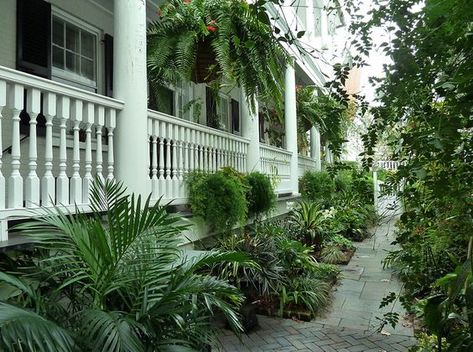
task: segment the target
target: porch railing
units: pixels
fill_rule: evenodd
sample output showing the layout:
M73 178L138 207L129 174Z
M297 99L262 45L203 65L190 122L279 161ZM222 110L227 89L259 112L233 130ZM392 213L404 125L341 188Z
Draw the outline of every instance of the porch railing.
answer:
M298 155L298 176L301 177L308 171L314 171L316 168L316 161L308 156Z
M377 162L377 166L379 169L383 169L388 170L395 171L397 170L399 166L399 162L398 161L386 160L381 160Z
M241 172L246 172L247 164L247 154L249 141L245 138L157 112L148 110L149 161L149 189L154 200L162 196L167 200L175 199L180 200L186 198L187 194L184 179L190 171L199 170L206 172L214 172L223 167L229 166Z
M290 178L290 166L291 152L283 149L265 144L260 144L261 168L262 172L274 178L277 185L276 191L279 193L292 193Z
M122 102L4 67L0 67L0 209L18 209L50 206L54 204L70 205L74 204L83 205L89 202L89 189L94 177L114 179L114 169L113 146L117 111L123 108Z

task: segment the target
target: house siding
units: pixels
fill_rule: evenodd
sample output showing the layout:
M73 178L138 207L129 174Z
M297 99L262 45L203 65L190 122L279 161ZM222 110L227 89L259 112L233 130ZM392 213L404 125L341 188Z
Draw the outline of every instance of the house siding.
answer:
M0 65L12 68L16 68L16 0L0 0L0 27L1 31L0 38Z

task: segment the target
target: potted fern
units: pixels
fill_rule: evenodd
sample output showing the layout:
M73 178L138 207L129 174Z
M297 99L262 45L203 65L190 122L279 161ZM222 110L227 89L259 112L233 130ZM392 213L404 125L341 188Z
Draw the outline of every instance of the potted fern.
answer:
M243 0L169 0L158 11L159 19L150 25L148 32L148 66L150 79L157 83L174 83L180 80L191 80L197 83L221 82L231 82L244 88L250 102L257 98L262 101L272 101L281 107L283 103L284 67L288 60L287 54L283 48L280 41L275 35L268 15L261 4L249 4Z

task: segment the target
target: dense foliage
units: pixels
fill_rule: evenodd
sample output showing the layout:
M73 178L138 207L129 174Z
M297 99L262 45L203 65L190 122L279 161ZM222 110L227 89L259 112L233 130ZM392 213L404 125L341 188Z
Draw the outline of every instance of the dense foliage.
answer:
M215 173L194 172L189 174L186 180L189 191L189 201L193 215L202 219L216 232L227 232L237 225L243 226L245 225L249 215L256 216L269 212L275 205L276 197L271 180L268 176L258 172L253 172L247 175L242 174L231 168L225 167Z
M266 175L259 172L253 172L246 175L246 180L249 188L247 192L248 209L250 215L256 215L269 212L275 205L276 200L276 196L274 188L270 178Z
M302 243L291 236L284 223L267 222L265 223L257 223L254 228L249 229L245 232L222 237L217 246L220 250L244 253L253 263L247 263L229 262L216 265L213 272L223 279L228 280L241 289L247 298L247 302L256 302L260 312L265 314L292 317L302 312L306 312L310 318L329 302L330 286L336 281L340 270L335 266L317 263L313 256L313 248Z
M389 132L388 145L392 152L392 158L402 164L393 178L393 189L397 189L404 208L399 224L397 240L402 249L391 254L387 263L398 268L407 290L406 303L423 311L424 322L428 332L437 336L438 350L442 348L442 336L447 340L443 347L451 351L471 351L473 347L473 299L473 288L470 247L472 242L473 178L473 112L472 108L473 88L473 71L471 67L473 56L473 8L468 0L429 0L424 1L394 0L390 1L374 1L374 8L367 20L355 21L352 30L358 37L357 47L366 53L372 45L371 30L380 25L392 34L392 40L380 45L393 61L385 66L386 77L379 82L377 106L371 110L376 121L364 137L367 163L371 161L377 139Z
M248 215L248 205L246 195L248 188L247 184L243 176L232 169L227 168L213 173L193 172L186 176L189 194L189 201L193 215L204 220L210 226L212 230L219 232L225 232L231 229L237 224L241 225L245 225Z
M236 311L243 298L236 289L225 281L203 273L202 269L224 260L240 260L238 255L212 252L193 258L187 258L179 248L180 233L185 227L178 225L178 218L169 215L162 205L150 206L149 199L144 202L138 197L125 195L125 191L120 184L108 183L93 189L92 201L93 215L79 214L71 215L56 207L36 222L23 224L20 228L35 241L34 257L25 252L15 257L2 256L0 278L2 298L0 305L0 349L6 351L138 351L201 350L214 341L210 318L216 310L222 311L234 327L241 328Z
M306 172L300 180L300 186L301 194L309 203L304 202L296 210L293 217L296 222L302 221L306 224L313 222L312 227L317 229L310 232L313 243L317 247L321 246L324 233L335 234L340 234L350 239L360 241L367 236L369 226L375 224L377 216L373 204L374 199L373 192L373 182L368 173L364 172L354 165L340 164L336 170L317 172Z
M148 65L152 79L156 82L165 82L174 84L180 80L185 81L195 80L200 75L208 82L218 80L223 84L234 83L243 88L251 103L257 98L275 104L281 108L283 104L284 66L288 61L287 54L273 31L269 16L261 2L250 4L243 0L195 0L191 1L169 0L159 10L160 19L153 23L148 30Z

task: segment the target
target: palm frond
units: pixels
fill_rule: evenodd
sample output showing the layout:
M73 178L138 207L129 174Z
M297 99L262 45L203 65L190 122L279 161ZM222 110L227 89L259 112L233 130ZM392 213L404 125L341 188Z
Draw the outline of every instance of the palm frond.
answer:
M23 351L28 350L42 352L62 352L75 351L75 344L73 339L68 332L54 323L32 312L1 302L0 303L0 347L6 351Z

